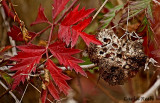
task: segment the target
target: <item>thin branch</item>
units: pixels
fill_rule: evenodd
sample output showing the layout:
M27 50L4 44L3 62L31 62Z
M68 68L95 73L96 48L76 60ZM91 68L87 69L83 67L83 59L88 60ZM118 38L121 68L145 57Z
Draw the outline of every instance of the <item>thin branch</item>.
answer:
M101 6L94 16L93 17L92 21L93 21L102 9L108 1L109 0L105 0L105 1Z
M160 85L160 78L157 79L157 80L151 88L142 95L141 95L137 101L134 103L140 103L144 101L145 100L141 98L147 98L155 93L155 92Z
M9 90L9 94L14 98L16 103L20 103L20 102L14 94L10 91ZM0 81L0 83L2 86L3 87L7 90L8 90L8 87L4 84L2 84L4 83Z
M9 89L7 90L0 95L0 99L1 98L8 93L11 89Z
M80 67L84 69L88 69L96 67L96 64L89 64L87 65L80 65ZM66 67L59 67L60 69L65 70L66 70ZM69 69L69 68L68 67L68 69Z
M6 21L6 15L4 11L3 7L0 7L1 13L3 20L8 32L10 31L10 27L8 21ZM16 55L17 53L16 46L15 48L16 44L14 40L12 40L12 39L9 35L9 40L11 45L13 46L12 51L12 55Z
M41 92L37 87L30 83L29 84L41 94ZM54 103L49 99L47 97L47 99L50 103Z
M21 103L24 96L28 87L28 83L26 87L20 100L20 103Z

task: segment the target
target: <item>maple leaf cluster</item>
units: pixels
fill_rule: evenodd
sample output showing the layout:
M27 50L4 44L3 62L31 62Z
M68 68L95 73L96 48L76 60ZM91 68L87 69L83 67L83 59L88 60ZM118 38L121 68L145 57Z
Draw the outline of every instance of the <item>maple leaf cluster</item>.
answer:
M64 74L60 68L56 66L49 56L50 52L55 59L56 57L60 64L83 75L83 76L87 76L85 72L78 64L83 62L83 60L78 59L72 56L73 55L81 52L80 50L76 49L74 49L74 45L75 46L79 36L83 39L88 47L90 43L94 43L98 45L102 45L100 41L96 39L94 35L90 35L82 31L91 23L92 19L93 18L88 16L94 11L94 9L90 9L86 10L83 8L80 10L78 10L79 6L78 4L72 11L71 9L76 2L77 0L73 1L73 2L67 11L66 8L66 6L69 1L70 0L53 0L54 4L53 2L52 8L53 6L52 15L52 22L50 22L47 18L44 13L44 8L40 5L38 12L37 18L36 19L31 25L31 26L37 24L43 23L47 23L49 26L43 30L38 33L30 32L25 28L25 25L20 22L19 27L14 25L13 26L8 34L10 36L15 40L18 41L25 41L25 44L17 47L20 50L17 55L11 58L11 60L15 61L17 63L9 70L16 71L16 72L13 77L14 81L11 89L15 89L21 82L24 83L25 81L30 75L35 73L41 63L42 63L41 58L46 56L46 60L44 64L44 71L46 68L49 72L52 78L46 81L42 76L42 83L44 87L43 89L42 87L41 99L42 103L46 102L47 94L50 93L55 99L59 100L59 93L62 92L65 94L67 94L70 88L66 81L71 79L71 78ZM49 28L50 28L50 35L46 47L34 45L35 44L31 44L32 40L38 35L42 33ZM58 35L58 40L53 43L51 43L51 38L53 34L52 34L55 26L59 26ZM14 17L16 13L12 12L6 5L5 0L3 0L4 5L7 9L5 11L10 10L8 16ZM57 16L60 14L62 10L66 10L65 12L61 19L60 19L56 21ZM16 14L16 18L18 18ZM54 83L51 82L54 81ZM69 13L67 12L70 11Z

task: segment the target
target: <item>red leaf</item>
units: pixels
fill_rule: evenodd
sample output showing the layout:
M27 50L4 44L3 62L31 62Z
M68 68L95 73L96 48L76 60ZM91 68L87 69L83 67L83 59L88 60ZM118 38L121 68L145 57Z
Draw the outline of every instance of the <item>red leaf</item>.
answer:
M42 89L41 96L41 103L45 103L46 102L47 94L47 90Z
M50 81L48 86L48 90L53 97L57 100L61 99L59 98L59 94L52 82Z
M46 22L47 24L48 20L45 15L44 12L44 7L43 9L41 5L40 5L37 18L36 19L31 25L31 26L37 24L41 23L45 23Z
M72 31L73 35L72 33L72 37L71 41L72 39L71 46L72 47L76 44L76 40L77 41L79 36L81 36L87 45L88 47L91 42L97 44L97 45L101 45L102 43L98 40L96 39L94 35L89 35L84 32L81 32L89 25L87 24L91 24L90 23L92 19L93 18L89 18L87 19L86 19L82 21L78 24L72 27Z
M53 6L52 4L53 8L52 15L53 21L59 13L63 10L64 10L65 7L69 0L53 0L54 2Z
M18 71L14 74L16 75L13 75L14 81L12 86L12 90L13 88L14 90L21 81L24 83L25 79L29 76L27 74L31 73L32 71L35 72L36 68L36 64L38 64L41 58L45 51L45 47L38 46L34 45L31 44L31 45L18 46L17 49L18 47L21 51L17 53L19 54L11 58L11 60L17 61L17 64L11 68L10 69L10 70L14 70Z
M61 91L65 94L67 94L69 89L70 89L69 85L67 84L66 80L70 80L70 77L67 76L63 74L61 69L59 69L50 59L48 60L47 60L46 64L46 68L49 70L52 77L57 86L59 87L60 91L61 93ZM54 96L56 99L57 95L56 94L52 94L52 96ZM50 88L50 92L52 93L53 91L52 92ZM53 86L50 87L53 88Z
M10 33L9 31L7 34L12 37L13 40L20 41L24 41L23 35L20 28L14 25L13 24L13 28L12 26ZM36 34L32 32L29 32L29 35L27 36L32 37L29 39L32 39Z
M12 27L10 32L8 32L8 35L12 37L13 40L19 41L23 41L23 36L21 32L20 28L14 25L12 26L14 27Z
M69 13L64 19L61 23L61 25L70 26L80 21L89 16L89 14L91 14L94 10L95 9L91 9L85 10L85 8L83 8L79 11L78 12L79 5L75 7L74 10Z
M73 68L78 74L78 72L85 76L86 76L86 74L83 70L78 64L78 63L82 63L83 61L74 57L70 56L72 55L80 52L80 50L76 49L66 48L64 44L65 43L58 42L54 42L56 43L51 44L49 47L50 50L54 57L55 57L59 60L60 64L62 64L66 67L70 67L71 71Z
M87 17L95 10L93 9L84 10L86 9L84 8L82 8L79 12L78 10L79 4L75 9L68 14L61 23L59 29L58 34L60 39L64 41L68 46L71 43L72 48L76 43L78 39L79 35L81 36L88 46L89 46L90 42L101 45L101 42L96 39L93 35L89 35L83 32L82 32L90 23L92 19L93 18L84 19ZM75 26L72 25L74 25L79 22L81 22Z

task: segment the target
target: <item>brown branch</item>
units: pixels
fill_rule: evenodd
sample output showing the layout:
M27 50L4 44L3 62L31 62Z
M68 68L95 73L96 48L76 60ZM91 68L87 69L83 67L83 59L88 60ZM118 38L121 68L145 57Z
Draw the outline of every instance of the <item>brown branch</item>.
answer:
M10 89L8 89L0 95L0 99L1 98L8 93L10 93L8 92L12 90Z
M20 102L14 94L10 91L9 90L9 94L15 99L16 103L20 103ZM8 90L8 88L4 83L0 81L0 83L2 86L3 87L7 90Z

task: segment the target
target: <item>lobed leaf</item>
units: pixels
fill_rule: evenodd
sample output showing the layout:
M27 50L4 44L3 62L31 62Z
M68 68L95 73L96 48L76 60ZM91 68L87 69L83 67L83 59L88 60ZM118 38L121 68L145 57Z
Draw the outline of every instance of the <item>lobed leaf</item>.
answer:
M76 49L66 48L65 45L61 42L57 42L52 44L49 46L49 48L50 52L54 55L53 56L57 58L60 63L61 64L62 64L66 67L70 67L71 71L73 68L78 74L78 72L85 76L86 76L86 74L83 70L78 64L79 63L83 63L83 60L81 60L71 56L72 55L80 52L81 51Z
M59 39L63 40L66 44L67 45L69 45L71 42L71 46L74 47L77 41L79 36L81 36L88 46L90 42L101 45L100 41L99 41L93 36L91 36L83 32L82 32L90 23L92 19L91 18L85 19L87 17L95 10L93 9L84 10L86 9L84 8L82 8L82 9L78 11L79 4L78 6L77 6L69 13L68 14L61 23L59 27L58 35ZM74 26L75 25L77 26Z
M88 47L91 42L97 44L97 45L101 45L102 43L94 37L96 36L94 35L88 35L87 33L83 32L82 32L90 23L92 19L93 18L89 18L87 19L86 19L82 21L78 24L74 26L72 26L71 30L73 34L72 35L71 39L72 43L71 41L71 47L73 47L76 43L78 39L79 36L81 36L87 45Z
M46 63L46 67L49 71L56 85L59 87L61 93L62 91L64 94L68 94L68 91L70 88L66 81L66 80L70 80L70 77L67 76L62 73L62 70L57 67L52 61L53 60L48 59ZM48 88L53 97L55 97L56 99L60 98L58 96L58 92L57 91L51 83L50 85L49 83Z
M53 6L52 4L53 9L52 12L52 17L54 21L55 19L60 12L65 9L66 4L70 1L68 0L53 0L54 2Z
M19 85L22 80L23 84L25 80L32 71L35 72L36 68L36 64L38 64L41 58L45 51L45 48L40 46L32 45L33 44L29 45L19 46L17 47L22 51L18 52L18 54L17 55L11 58L11 60L13 60L17 62L18 63L14 66L10 68L10 70L15 71L17 72L13 75L14 81L12 85L12 89L14 89Z

